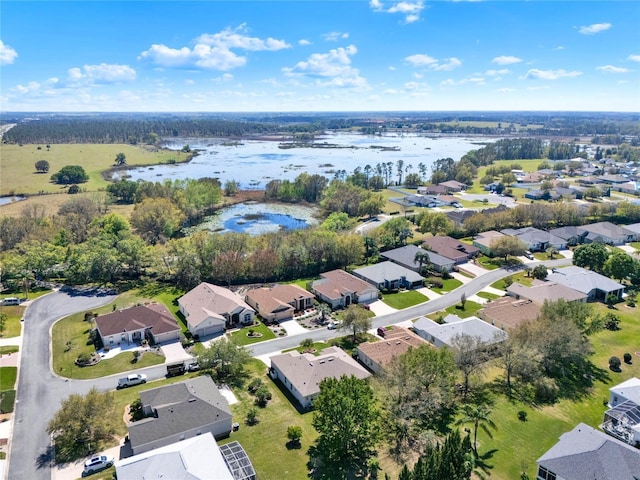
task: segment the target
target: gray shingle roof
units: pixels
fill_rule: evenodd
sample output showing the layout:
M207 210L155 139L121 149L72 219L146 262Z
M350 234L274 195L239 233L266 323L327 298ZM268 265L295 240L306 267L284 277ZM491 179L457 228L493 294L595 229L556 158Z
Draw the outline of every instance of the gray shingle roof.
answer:
M451 265L454 261L437 253L425 250L413 245L408 245L406 246L383 252L379 255L408 268L417 269L419 268L419 263L415 261L415 255L419 252L423 252L428 254L430 263L437 267L441 268L447 265Z
M560 440L541 457L537 461L537 463L565 480L583 480L587 479L610 480L638 480L640 473L640 451L581 422L571 431L561 435Z
M369 279L377 284L383 283L387 280L397 280L404 277L411 283L418 282L424 279L419 274L402 266L390 261L387 261L361 268L353 270L360 276Z
M556 282L588 295L593 289L598 289L604 292L611 292L626 288L624 286L596 272L575 266L570 266L558 269L546 277L548 281Z
M414 330L425 339L425 334L430 335L446 345L451 345L452 339L457 335L462 334L480 338L485 343L490 344L496 342L496 335L503 338L507 336L505 332L474 316L463 319L461 319L455 315L447 315L444 324L438 324L424 317L419 318L413 325Z

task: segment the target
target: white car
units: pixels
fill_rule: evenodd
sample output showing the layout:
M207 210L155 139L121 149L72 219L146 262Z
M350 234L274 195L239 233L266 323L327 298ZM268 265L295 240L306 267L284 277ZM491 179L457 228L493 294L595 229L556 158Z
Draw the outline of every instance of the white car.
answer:
M148 377L144 374L131 374L126 377L118 379L117 389L125 388L136 385L146 383Z
M91 458L84 463L83 476L97 472L105 469L111 467L114 463L114 457L110 455L99 455Z

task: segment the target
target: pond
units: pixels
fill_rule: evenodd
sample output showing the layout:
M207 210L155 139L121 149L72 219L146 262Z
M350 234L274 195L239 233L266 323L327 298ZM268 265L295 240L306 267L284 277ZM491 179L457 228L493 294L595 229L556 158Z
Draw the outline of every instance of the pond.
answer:
M246 202L222 209L214 215L205 218L203 222L196 226L185 229L184 233L188 235L201 230L205 230L217 233L226 233L230 232L245 233L252 235L258 235L266 233L302 229L318 224L316 217L317 212L314 208L295 205L289 205L266 203Z
M114 174L113 178L117 180L123 176L132 180L161 181L165 179L178 179L211 177L218 178L223 184L231 179L239 182L241 189L263 189L271 179L293 180L301 173L320 174L332 179L337 171L343 170L350 174L358 167L363 168L368 164L375 170L377 164L393 162L394 180L397 161L402 159L409 172L418 173L418 164L423 163L427 168L427 175L431 174L431 166L437 159L450 157L456 161L470 150L480 148L485 144L496 140L487 138L429 137L412 134L368 135L349 133L330 133L315 140L313 144L299 145L273 140L244 140L239 143L221 139L184 138L164 142L163 147L178 151L186 144L200 152L189 163L133 168Z

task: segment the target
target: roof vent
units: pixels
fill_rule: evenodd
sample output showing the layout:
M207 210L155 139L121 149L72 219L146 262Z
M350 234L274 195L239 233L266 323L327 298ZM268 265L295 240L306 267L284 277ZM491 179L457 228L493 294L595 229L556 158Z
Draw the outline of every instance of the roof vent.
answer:
M191 396L188 400L189 403L195 402L196 400L196 398L192 397Z

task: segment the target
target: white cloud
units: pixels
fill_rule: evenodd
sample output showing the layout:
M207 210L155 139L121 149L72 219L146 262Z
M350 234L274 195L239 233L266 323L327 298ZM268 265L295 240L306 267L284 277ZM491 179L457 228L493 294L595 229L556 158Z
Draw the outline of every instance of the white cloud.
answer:
M232 81L234 77L232 74L228 73L225 73L220 76L213 79L214 81L219 82L227 82Z
M387 7L381 0L371 0L369 6L375 11L380 12L384 12L393 14L398 13L404 15L404 21L408 24L413 23L420 20L420 15L424 7L424 3L422 0L414 1L407 1L391 2L391 5Z
M298 41L298 44L302 46L306 46L311 45L311 42L309 40L305 39L302 39Z
M505 75L510 73L510 70L506 69L500 69L498 70L492 69L485 71L485 75L490 76L498 76Z
M611 28L612 24L608 23L598 23L590 25L579 27L579 33L587 35L592 35L600 32L605 31Z
M622 67L618 67L611 65L607 65L603 66L599 66L595 69L606 73L625 73L629 72L629 69Z
M440 83L441 86L455 86L468 84L477 85L485 85L485 78L478 76L473 76L465 79L459 80L448 79Z
M0 40L0 65L9 65L13 63L18 56L17 51L8 45L4 44L4 42Z
M563 50L566 48L563 46L556 46L558 47L554 47L553 50Z
M638 62L640 62L640 55L636 54L632 54L627 57L627 60Z
M413 77L417 79L423 78L424 76L425 75L415 72L414 71Z
M79 82L93 84L104 84L124 82L129 82L135 80L137 75L134 69L127 65L107 64L103 63L98 65L85 65L81 68L75 67L68 70L68 76L70 81L75 83Z
M544 86L532 86L527 88L528 91L532 91L545 90L550 89L550 86L546 85Z
M318 85L327 86L352 87L362 87L366 86L366 80L359 75L359 70L351 67L351 57L357 53L357 49L353 44L345 48L341 47L336 49L332 49L327 53L316 53L309 56L307 60L299 62L293 67L286 67L282 69L283 73L287 76L292 77L306 77L318 79Z
M430 69L437 71L449 71L462 65L461 61L455 57L442 60L437 59L425 54L415 54L404 58L406 59L404 60L415 67L427 67Z
M567 71L563 69L555 70L548 70L530 69L523 78L530 79L555 80L562 78L571 77L576 77L582 74L582 72L576 71Z
M516 91L515 89L511 88L501 88L493 91L495 92L493 93L510 93Z
M493 57L492 63L495 63L499 65L506 65L518 63L522 61L522 59L518 57L514 56L499 56L494 58Z
M337 32L333 31L335 32L330 32L323 35L323 38L327 41L337 41L341 39L348 39L350 34L341 32Z
M191 79L185 79L184 82L185 85L194 85L195 83L195 81Z
M214 69L224 71L246 65L246 57L237 54L231 50L236 49L248 51L275 51L291 47L284 41L271 38L261 39L244 35L247 27L243 24L234 29L227 28L216 34L203 34L196 39L193 48L185 47L177 49L161 44L153 44L148 50L143 52L138 56L138 60L148 60L152 63L161 67Z
M428 55L424 54L417 54L406 57L404 60L416 67L421 66L427 66L433 64L437 64L438 60Z

